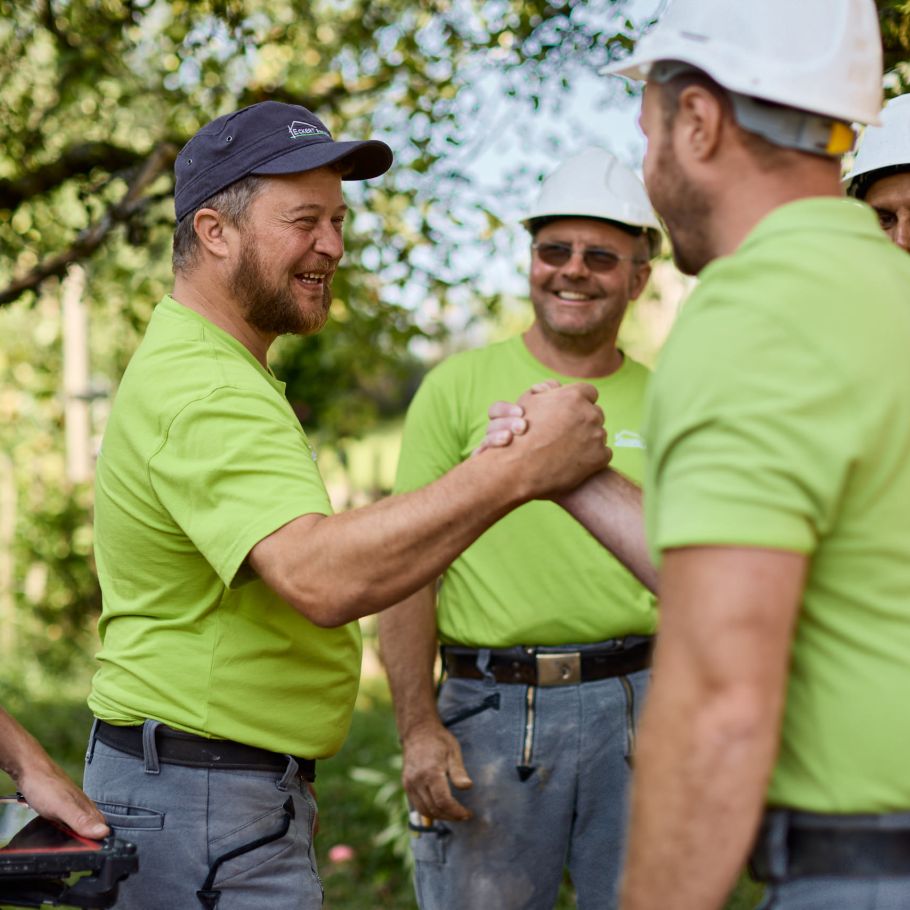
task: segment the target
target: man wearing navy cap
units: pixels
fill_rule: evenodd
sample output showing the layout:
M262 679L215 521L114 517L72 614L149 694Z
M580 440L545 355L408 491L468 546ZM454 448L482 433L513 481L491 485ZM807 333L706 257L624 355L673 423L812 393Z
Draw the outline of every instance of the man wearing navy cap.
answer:
M116 833L138 843L142 870L124 885L119 905L128 908L316 908L323 902L311 841L317 808L306 783L314 779L314 761L336 753L348 731L359 676L360 638L356 619L395 603L426 584L499 517L527 500L573 487L609 460L594 388L579 384L540 398L529 434L514 447L483 453L426 488L334 517L309 443L267 362L268 348L280 333L316 333L327 319L333 274L343 253L342 226L346 211L340 182L379 176L391 166L392 152L382 141L335 142L324 124L305 108L266 101L213 121L191 139L176 160L175 290L158 304L141 345L123 377L97 465L95 547L103 600L100 661L89 702L97 718L87 753L85 786Z

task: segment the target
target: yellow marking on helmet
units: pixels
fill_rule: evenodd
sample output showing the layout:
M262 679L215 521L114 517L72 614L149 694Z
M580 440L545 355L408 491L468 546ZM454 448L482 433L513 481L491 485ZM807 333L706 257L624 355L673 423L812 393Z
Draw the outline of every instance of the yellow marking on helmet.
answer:
M832 125L826 150L827 154L833 156L842 155L851 150L855 141L855 133L851 126L843 122L835 121Z

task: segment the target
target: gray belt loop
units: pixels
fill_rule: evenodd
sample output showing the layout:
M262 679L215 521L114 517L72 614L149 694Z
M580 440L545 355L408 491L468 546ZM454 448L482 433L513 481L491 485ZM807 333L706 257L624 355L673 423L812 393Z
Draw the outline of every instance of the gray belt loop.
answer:
M292 780L297 776L299 769L298 763L293 756L287 753L288 764L283 775L276 785L278 790L284 792L288 790L288 787Z
M97 728L99 722L98 718L94 718L89 735L85 759L85 764L91 764L93 757L95 741L95 736Z
M491 649L487 648L479 648L477 654L475 664L478 670L482 674L484 684L491 687L495 686L496 682L494 674L490 668L491 654Z
M146 718L143 724L142 733L142 742L144 761L144 772L147 774L160 774L160 768L158 754L155 739L155 732L162 722Z
M787 844L790 818L790 813L786 810L772 810L766 813L768 825L767 832L769 875L770 881L781 881L786 877L789 866L789 852Z

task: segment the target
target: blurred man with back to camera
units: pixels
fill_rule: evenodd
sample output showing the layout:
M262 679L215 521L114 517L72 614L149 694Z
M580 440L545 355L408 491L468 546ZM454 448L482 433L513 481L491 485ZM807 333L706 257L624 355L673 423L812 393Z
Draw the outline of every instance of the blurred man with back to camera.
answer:
M765 907L786 910L905 907L910 889L910 734L902 695L910 685L910 357L910 260L883 235L872 211L842 198L839 157L853 146L852 122L877 124L882 96L881 46L876 9L871 0L784 0L732 5L722 0L675 0L630 58L608 69L646 81L640 122L648 142L643 174L652 202L667 226L678 265L701 279L670 333L649 391L645 496L648 542L659 571L661 622L654 660L654 677L639 736L622 910L719 910L751 848L753 872L769 884ZM609 470L560 500L610 547L620 545L632 565L648 552L621 533L625 481ZM499 440L520 417L515 408L496 407L492 437Z

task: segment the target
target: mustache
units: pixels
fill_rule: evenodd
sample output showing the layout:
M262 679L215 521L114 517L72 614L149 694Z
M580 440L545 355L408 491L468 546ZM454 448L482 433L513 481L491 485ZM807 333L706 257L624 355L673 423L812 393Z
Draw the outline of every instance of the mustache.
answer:
M308 273L330 274L336 270L338 265L338 260L328 259L322 259L312 264L308 264L296 270L295 274Z

